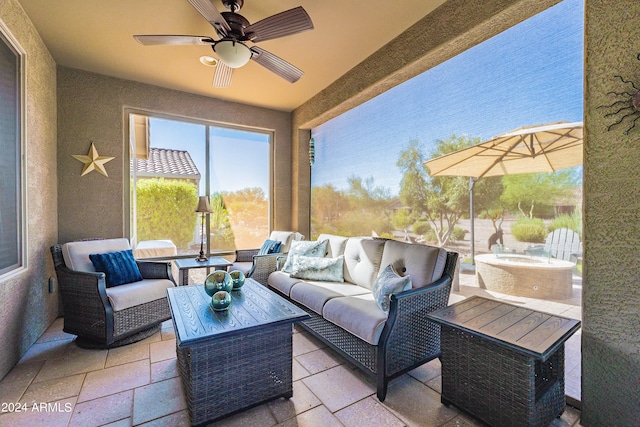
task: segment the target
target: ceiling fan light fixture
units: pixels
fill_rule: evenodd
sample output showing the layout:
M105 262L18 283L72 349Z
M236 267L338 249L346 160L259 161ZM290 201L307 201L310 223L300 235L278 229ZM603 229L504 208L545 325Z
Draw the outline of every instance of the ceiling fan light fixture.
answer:
M216 58L209 56L204 55L206 56L200 56L199 61L204 65L210 67L214 67L216 66L218 61Z
M213 44L213 49L217 54L222 62L230 68L239 68L245 65L251 59L252 53L250 49L243 43L233 40L222 40L214 45Z

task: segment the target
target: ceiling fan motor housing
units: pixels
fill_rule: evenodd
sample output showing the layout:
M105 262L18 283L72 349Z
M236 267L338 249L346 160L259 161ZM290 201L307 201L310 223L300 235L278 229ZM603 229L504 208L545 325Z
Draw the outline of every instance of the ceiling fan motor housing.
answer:
M235 12L241 9L244 3L244 0L222 0L222 2L225 7L233 12Z

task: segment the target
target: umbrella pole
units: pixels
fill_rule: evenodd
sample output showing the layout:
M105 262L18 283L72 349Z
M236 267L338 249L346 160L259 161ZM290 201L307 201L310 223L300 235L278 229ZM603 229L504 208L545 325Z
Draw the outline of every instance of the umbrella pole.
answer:
M471 261L471 265L475 265L474 257L475 249L474 216L474 205L473 201L474 197L474 191L475 181L473 177L470 177L469 189L470 191L470 243Z

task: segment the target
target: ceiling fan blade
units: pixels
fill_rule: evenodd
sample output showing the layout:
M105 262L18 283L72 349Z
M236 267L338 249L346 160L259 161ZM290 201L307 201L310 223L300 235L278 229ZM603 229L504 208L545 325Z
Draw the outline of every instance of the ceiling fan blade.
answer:
M304 73L302 71L286 61L267 51L255 46L251 48L253 55L251 59L276 74L288 81L293 83L300 79Z
M209 45L214 43L214 40L207 36L174 35L133 35L134 39L145 46L154 45Z
M189 0L193 7L216 29L216 31L220 37L226 36L231 30L229 25L220 13L211 2L211 0Z
M314 27L311 19L303 7L300 6L263 19L249 26L245 30L245 35L246 33L253 42L260 42L290 35L313 29ZM248 34L253 32L253 35Z
M213 87L221 88L230 87L233 73L233 69L225 64L221 61L218 61L216 67L214 74L213 81Z

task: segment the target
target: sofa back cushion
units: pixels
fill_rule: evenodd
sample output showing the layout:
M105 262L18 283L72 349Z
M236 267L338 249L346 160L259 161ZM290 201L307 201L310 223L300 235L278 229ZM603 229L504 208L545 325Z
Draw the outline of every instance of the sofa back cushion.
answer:
M382 255L385 243L385 240L366 237L351 237L346 243L344 254L344 277L345 281L364 287L368 289L372 289L380 268Z
M327 251L326 257L331 258L339 257L344 254L346 243L348 239L347 237L329 234L320 234L316 240L321 241L328 240Z
M444 272L447 256L446 250L441 248L426 245L405 243L388 239L385 244L381 262L382 266L392 265L395 271L400 275L404 276L409 275L411 278L412 288L420 288L425 286L440 278Z
M291 231L277 231L275 230L270 233L269 240L279 241L282 242L278 252L283 253L288 252L292 241L297 240L301 240L305 237L299 233Z
M89 257L90 254L113 252L127 250L131 249L128 239L124 238L118 238L116 239L105 239L97 240L77 241L65 243L62 247L63 258L66 266L71 270L89 272L96 272L96 271Z

